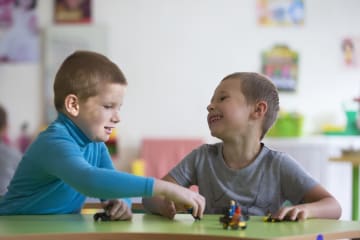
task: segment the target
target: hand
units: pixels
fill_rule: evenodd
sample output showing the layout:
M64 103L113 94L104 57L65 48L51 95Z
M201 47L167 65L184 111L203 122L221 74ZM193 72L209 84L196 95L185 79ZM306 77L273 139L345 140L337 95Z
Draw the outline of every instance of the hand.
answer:
M300 220L304 220L308 218L308 213L305 208L295 205L293 206L289 206L281 208L277 213L272 216L273 218L281 220L288 220L293 221Z
M128 206L124 201L115 199L116 200L112 200L106 201L102 203L103 207L108 215L110 215L112 221L113 220L129 220L132 218L132 214L131 210Z
M154 196L162 196L169 201L173 201L175 205L176 204L190 207L193 209L192 214L195 218L203 218L203 213L205 209L205 198L199 194L189 189L180 186L176 184L161 180L155 180L154 189Z
M173 219L176 214L176 207L173 201L167 200L169 199L165 199L164 198L163 203L164 204L160 210L159 214L166 217L170 219Z

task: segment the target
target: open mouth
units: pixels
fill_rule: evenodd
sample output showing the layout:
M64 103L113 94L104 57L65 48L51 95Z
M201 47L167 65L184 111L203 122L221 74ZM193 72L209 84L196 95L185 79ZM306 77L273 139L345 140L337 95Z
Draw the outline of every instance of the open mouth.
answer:
M105 127L104 126L106 133L110 135L112 132L112 128L110 127Z
M218 121L222 118L220 115L212 115L214 116L209 116L208 119L208 123L211 124L212 124Z

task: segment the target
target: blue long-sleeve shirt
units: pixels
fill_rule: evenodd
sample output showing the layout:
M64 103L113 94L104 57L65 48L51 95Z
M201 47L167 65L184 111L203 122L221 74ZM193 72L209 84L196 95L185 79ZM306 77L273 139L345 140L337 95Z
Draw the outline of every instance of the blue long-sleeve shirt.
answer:
M141 177L118 171L114 168L112 161L106 146L103 142L92 142L65 114L59 113L58 117L46 130L41 133L28 149L20 163L4 197L0 201L0 215L21 214L52 214L79 213L85 200L86 196L102 199L111 199L144 196L151 196L153 192L154 178Z

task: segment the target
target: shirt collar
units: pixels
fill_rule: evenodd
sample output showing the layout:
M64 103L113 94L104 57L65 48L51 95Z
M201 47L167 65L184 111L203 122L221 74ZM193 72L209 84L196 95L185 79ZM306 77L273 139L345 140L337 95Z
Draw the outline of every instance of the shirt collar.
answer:
M69 117L62 113L59 113L56 121L57 121L63 124L68 131L71 136L72 136L74 140L80 147L84 147L88 144L92 142L82 131Z

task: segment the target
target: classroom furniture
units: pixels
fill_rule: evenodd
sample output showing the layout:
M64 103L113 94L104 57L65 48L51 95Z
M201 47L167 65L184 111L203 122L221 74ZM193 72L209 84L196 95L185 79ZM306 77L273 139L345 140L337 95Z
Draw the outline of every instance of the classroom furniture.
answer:
M359 191L360 183L359 174L360 156L360 152L359 150L355 151L349 150L351 151L343 151L342 155L340 157L336 157L330 158L331 161L344 162L351 163L352 165L352 219L355 220L360 220L359 217Z
M140 157L145 163L145 175L160 178L164 177L168 172L188 154L193 150L203 144L203 140L195 138L178 138L144 138L141 145L141 150Z
M95 222L92 214L69 214L67 215L38 215L0 216L0 240L7 239L49 240L60 239L70 240L95 239L120 239L124 240L129 239L145 239L149 240L156 239L169 239L176 240L181 239L194 240L198 239L203 240L212 240L219 239L223 240L240 239L282 239L303 240L308 239L315 240L320 233L324 239L330 239L353 238L360 237L360 222L318 219L312 219L296 222L284 222L274 223L264 222L262 217L251 217L247 224L247 229L243 230L224 230L219 220L220 215L205 215L201 221L194 221L193 217L189 214L177 214L173 221L160 216L148 214L134 214L131 221Z

